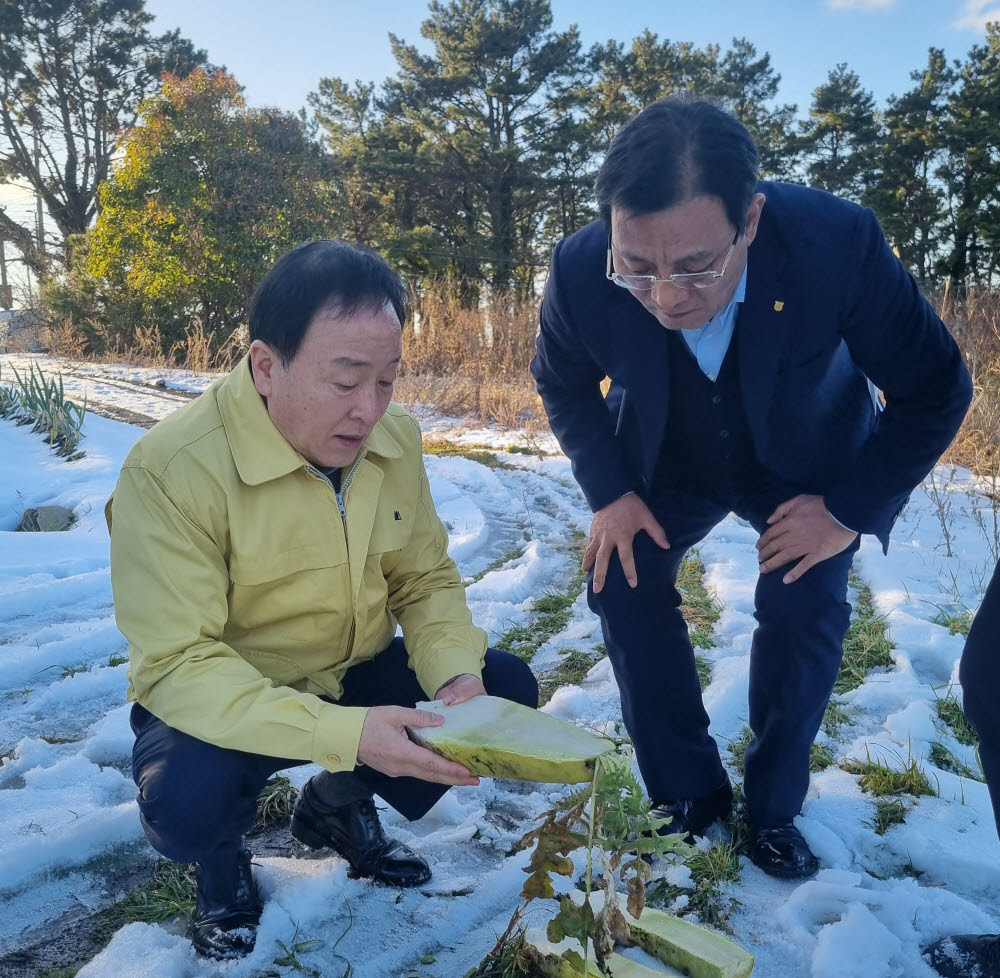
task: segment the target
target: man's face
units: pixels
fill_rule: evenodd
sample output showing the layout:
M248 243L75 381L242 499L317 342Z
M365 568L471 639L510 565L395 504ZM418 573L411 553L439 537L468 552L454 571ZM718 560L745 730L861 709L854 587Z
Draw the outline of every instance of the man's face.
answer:
M376 311L360 311L348 317L339 317L333 309L320 310L312 319L295 356L286 368L267 344L256 339L250 349L255 385L264 398L270 418L287 441L312 464L325 468L351 466L362 445L387 408L391 398L401 355L401 325L390 304Z
M737 229L729 221L722 201L718 197L701 195L660 211L635 216L614 206L611 213L611 250L614 270L622 274L653 275L660 280L676 274L721 270ZM747 250L755 235L764 201L763 195L756 194L723 276L712 280L706 289L682 289L670 282L660 282L651 290L631 293L666 329L696 329L703 326L730 302L746 266Z

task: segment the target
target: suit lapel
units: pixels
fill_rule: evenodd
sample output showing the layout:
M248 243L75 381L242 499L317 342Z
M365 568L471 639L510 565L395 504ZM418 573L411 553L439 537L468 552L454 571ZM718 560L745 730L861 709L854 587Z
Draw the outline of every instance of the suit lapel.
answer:
M615 352L615 362L626 365L626 376L612 379L623 383L626 389L626 398L633 403L624 405L632 414L639 428L641 451L641 473L648 486L651 482L658 457L667 418L669 399L669 373L667 331L630 294L613 286L621 294L615 296L611 311L615 340L622 345Z
M759 448L761 435L766 431L766 423L781 353L789 335L791 325L797 314L794 299L783 280L785 249L770 223L762 217L759 232L749 251L746 295L738 316L735 330L744 407Z

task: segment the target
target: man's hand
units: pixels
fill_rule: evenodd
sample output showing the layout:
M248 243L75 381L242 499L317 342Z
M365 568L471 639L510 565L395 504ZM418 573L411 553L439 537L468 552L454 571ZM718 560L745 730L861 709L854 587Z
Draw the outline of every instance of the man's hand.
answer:
M435 727L444 723L444 716L426 711L392 706L371 707L366 715L358 750L358 762L393 777L410 776L431 782L450 785L478 785L480 780L461 765L450 761L412 742L407 735L406 727Z
M454 705L480 695L486 695L486 690L480 678L472 674L460 674L442 685L435 695L435 700L441 700L444 705Z
M858 534L841 526L827 511L822 495L799 495L778 506L768 519L769 528L760 538L757 544L760 573L767 573L797 559L802 558L783 578L783 583L793 583L816 564L845 550L854 540Z
M666 549L670 546L664 531L642 499L633 492L596 511L593 517L588 544L583 558L582 567L587 572L594 566L593 587L596 594L603 589L611 556L617 549L622 567L629 585L634 588L638 584L633 555L633 539L640 530L645 530L661 548Z

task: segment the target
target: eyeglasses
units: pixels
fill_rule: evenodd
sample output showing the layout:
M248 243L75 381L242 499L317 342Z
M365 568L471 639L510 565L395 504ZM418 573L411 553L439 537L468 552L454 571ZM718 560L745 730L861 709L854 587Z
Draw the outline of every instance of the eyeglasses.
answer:
M659 283L668 281L677 288L685 290L698 290L710 287L723 277L743 229L738 229L728 250L720 270L709 270L691 273L677 273L664 278L658 278L653 275L622 274L614 271L612 262L611 237L609 232L607 255L606 278L618 286L636 292L651 291Z

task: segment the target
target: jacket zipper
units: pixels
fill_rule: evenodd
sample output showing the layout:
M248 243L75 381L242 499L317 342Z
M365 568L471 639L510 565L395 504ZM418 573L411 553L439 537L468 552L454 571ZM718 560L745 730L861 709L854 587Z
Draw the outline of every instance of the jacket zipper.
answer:
M344 497L351 481L364 458L366 453L362 453L358 458L346 478L342 481L340 491L333 490L342 521L346 547L348 554L349 579L350 577L350 556L346 517L346 508ZM353 612L353 599L352 601L352 614L347 651L346 661L351 661L356 632L356 618ZM320 472L313 467L307 465L307 470L333 488L329 480Z

